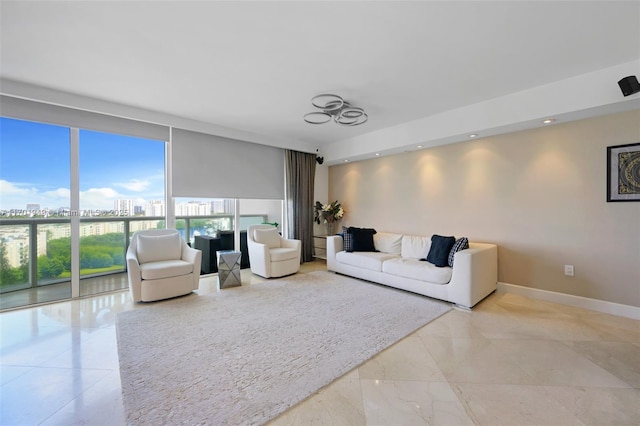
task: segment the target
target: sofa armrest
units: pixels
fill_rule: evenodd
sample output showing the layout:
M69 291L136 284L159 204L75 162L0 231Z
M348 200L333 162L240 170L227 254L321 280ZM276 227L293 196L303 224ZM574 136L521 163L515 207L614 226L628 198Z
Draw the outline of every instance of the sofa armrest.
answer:
M326 242L327 269L330 271L335 271L336 260L336 256L338 252L343 251L343 238L337 234L333 236L328 236Z
M141 276L140 265L135 252L130 245L126 254L127 273L129 284L130 291L133 302L141 301Z
M464 307L470 308L497 289L497 246L493 244L477 243L470 243L470 248L456 253L454 259L454 263L452 277L450 282L449 297L450 301Z

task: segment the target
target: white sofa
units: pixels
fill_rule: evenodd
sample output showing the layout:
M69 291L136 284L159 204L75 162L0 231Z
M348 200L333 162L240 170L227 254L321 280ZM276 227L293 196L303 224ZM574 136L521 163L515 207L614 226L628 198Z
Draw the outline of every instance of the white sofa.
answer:
M154 229L135 232L126 254L127 268L131 297L134 302L147 302L170 298L187 294L199 288L201 260L202 252L196 249L190 248L182 238L177 230L171 229Z
M469 309L497 289L497 245L469 242L469 248L455 253L452 267L437 267L429 262L418 260L427 257L431 244L431 237L415 236L379 232L374 235L374 246L378 252L347 252L343 250L343 240L341 236L328 236L327 241L327 270L339 273L450 302Z

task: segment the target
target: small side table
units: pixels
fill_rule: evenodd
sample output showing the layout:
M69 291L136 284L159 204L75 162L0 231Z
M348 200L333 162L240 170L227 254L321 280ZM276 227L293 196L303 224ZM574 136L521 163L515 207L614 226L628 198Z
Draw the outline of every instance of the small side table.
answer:
M222 289L241 285L241 260L242 252L231 250L223 250L217 252L218 276L218 288Z
M326 259L326 245L327 235L313 235L314 247L314 257L317 259Z

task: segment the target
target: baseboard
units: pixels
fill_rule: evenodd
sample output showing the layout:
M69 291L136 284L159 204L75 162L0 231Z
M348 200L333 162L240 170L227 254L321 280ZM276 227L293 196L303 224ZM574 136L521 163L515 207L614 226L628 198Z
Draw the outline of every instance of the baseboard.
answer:
M532 298L566 305L629 318L637 320L640 320L640 307L626 305L578 296L527 287L506 283L498 282L498 286L497 291L500 292L516 294Z

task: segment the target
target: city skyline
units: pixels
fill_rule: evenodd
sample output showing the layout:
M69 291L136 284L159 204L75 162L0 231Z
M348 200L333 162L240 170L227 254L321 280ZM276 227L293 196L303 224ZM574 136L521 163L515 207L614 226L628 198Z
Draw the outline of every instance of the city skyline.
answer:
M165 203L161 200L151 200L142 205L138 205L134 204L134 200L126 199L119 199L114 201L113 207L108 210L83 210L79 212L71 214L69 207L60 207L56 209L50 209L43 207L36 203L27 204L25 209L18 209L0 210L0 217L27 216L69 216L73 215L84 216L98 216L102 215L111 216L151 216L153 217L164 216L165 212ZM210 200L192 200L177 202L175 204L175 214L178 216L203 216L215 214L234 214L234 200L230 199L212 199Z

